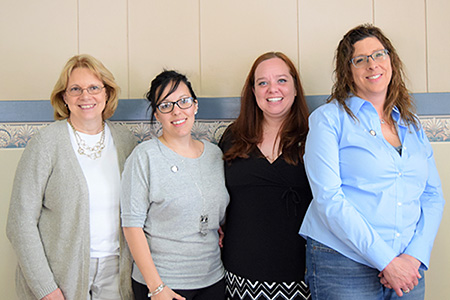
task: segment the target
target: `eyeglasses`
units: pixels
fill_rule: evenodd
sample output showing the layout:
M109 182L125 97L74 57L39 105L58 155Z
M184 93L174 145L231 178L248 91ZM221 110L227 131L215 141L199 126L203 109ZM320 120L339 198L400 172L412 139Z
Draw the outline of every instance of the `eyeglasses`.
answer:
M100 93L104 87L105 86L94 85L92 85L86 88L82 88L78 86L73 86L70 88L66 90L67 94L71 96L78 96L82 95L84 90L85 90L91 95L95 95Z
M351 62L355 68L360 68L366 66L369 62L369 58L372 58L373 61L378 62L384 61L389 53L389 51L385 49L380 50L376 51L370 55L363 55L355 57L350 60L350 64Z
M174 108L175 104L181 109L186 109L191 108L194 102L194 98L192 97L186 97L178 100L174 102L163 102L156 106L161 113L166 114L172 112Z

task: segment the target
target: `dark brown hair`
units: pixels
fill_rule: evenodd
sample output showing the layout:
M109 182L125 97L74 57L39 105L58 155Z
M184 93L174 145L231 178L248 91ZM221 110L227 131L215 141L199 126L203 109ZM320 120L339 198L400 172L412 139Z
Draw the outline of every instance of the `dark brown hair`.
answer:
M390 117L394 105L399 109L402 119L408 124L418 125L418 121L415 115L415 110L412 99L408 91L404 82L404 72L403 64L391 42L378 27L368 24L362 24L352 29L344 35L337 48L335 56L335 82L330 96L326 102L331 102L334 98L344 108L349 115L356 119L354 115L346 104L345 100L352 94L357 95L352 75L352 65L350 61L354 54L354 44L357 42L369 37L376 37L387 51L388 49L392 70L392 77L388 89L386 99L384 106L384 113ZM392 122L391 118L388 122Z
M180 83L184 83L187 87L190 93L191 97L193 97L196 103L197 97L192 87L191 83L185 75L178 72L174 70L164 70L154 78L151 83L149 91L146 93L145 98L149 101L150 105L149 108L153 109L152 110L151 122L153 123L154 116L157 111L157 107L159 103L160 103L178 89ZM167 94L162 97L165 89L170 85L171 87Z
M301 160L304 152L304 144L308 130L308 109L305 98L298 71L290 59L284 54L280 52L268 52L258 57L253 64L243 87L241 95L241 104L240 115L231 126L230 130L232 131L234 139L231 147L224 155L225 161L229 162L236 158L248 158L248 154L262 141L263 133L263 124L264 118L262 110L258 107L255 96L253 91L255 83L255 71L259 64L266 60L274 58L278 58L284 61L289 68L290 74L293 78L296 91L296 96L291 108L282 125L278 134L280 138L280 148L283 154L283 158L290 164L295 165Z

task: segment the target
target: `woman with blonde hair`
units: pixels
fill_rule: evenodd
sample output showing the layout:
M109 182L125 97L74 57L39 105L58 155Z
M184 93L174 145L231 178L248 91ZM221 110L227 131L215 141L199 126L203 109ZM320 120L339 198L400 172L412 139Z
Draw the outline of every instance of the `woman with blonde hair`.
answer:
M131 271L131 258L120 228L119 198L120 174L126 159L136 144L134 137L127 129L107 121L113 114L118 104L119 89L112 74L100 61L89 55L77 55L68 60L51 94L51 101L57 121L42 129L30 140L22 156L16 171L7 224L7 234L17 254L18 262L16 288L19 299L58 299L76 300L85 299L133 299L130 277Z

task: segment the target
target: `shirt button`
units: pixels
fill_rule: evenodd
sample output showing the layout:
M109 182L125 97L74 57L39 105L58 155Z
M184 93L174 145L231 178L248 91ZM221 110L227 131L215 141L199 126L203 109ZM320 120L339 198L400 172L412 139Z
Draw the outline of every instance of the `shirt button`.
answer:
M400 233L396 233L396 237L400 237Z
M400 202L397 203L398 206L402 206L402 203Z
M402 172L400 172L399 171L398 176L402 176Z

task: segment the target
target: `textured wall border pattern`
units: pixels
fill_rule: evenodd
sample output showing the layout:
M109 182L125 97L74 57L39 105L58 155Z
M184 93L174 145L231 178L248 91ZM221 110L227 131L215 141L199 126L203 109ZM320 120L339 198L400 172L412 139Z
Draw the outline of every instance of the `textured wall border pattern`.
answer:
M52 122L42 122L38 123L0 123L0 149L13 149L24 148L32 137L35 134L42 128L51 123ZM192 131L194 137L198 139L205 139L217 144L225 129L233 120L222 120L218 121L208 120L195 121ZM158 122L151 126L149 121L142 122L140 121L129 121L123 122L115 121L114 123L127 127L138 139L141 142L149 139L153 136L158 136L161 130L161 126Z
M10 148L11 149L24 148L33 135L40 129L51 123L49 122L43 122L39 123L0 123L0 149ZM420 120L430 141L433 142L450 142L450 116L443 117L429 116L422 116ZM208 140L217 144L221 136L226 128L233 120L200 120L195 122L193 129L193 134L195 138ZM152 127L149 121L129 121L123 122L115 121L117 123L127 127L137 137L140 142L148 139L155 135L159 135L161 128L158 122Z

